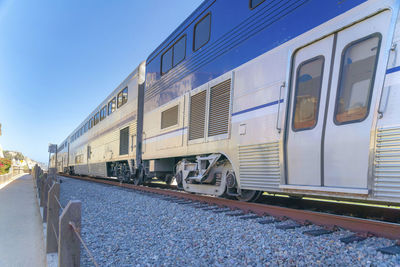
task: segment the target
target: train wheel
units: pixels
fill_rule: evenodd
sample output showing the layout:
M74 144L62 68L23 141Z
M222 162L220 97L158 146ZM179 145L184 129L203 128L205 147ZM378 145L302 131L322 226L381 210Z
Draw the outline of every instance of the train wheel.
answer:
M250 190L241 190L241 194L240 196L236 196L236 199L240 201L247 202L254 202L262 195L262 191Z
M142 185L144 180L145 172L144 174L144 169L142 168L140 168L137 172L133 179L133 183L136 185Z
M171 174L167 174L169 175L166 175L165 180L164 180L167 185L170 185L172 183L173 177Z
M177 185L178 190L179 189L183 189L183 180L182 182L183 177L181 176L183 176L181 171L179 171L176 175L175 177Z

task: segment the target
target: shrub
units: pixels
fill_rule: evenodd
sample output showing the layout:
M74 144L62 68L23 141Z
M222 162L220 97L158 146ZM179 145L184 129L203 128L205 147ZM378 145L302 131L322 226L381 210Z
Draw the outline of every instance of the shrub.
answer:
M11 161L8 159L4 158L0 158L0 175L8 173L11 166Z

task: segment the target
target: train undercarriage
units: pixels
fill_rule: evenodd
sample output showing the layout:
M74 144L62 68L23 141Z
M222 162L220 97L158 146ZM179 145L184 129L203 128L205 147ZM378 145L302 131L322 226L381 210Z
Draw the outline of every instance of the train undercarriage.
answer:
M235 198L242 201L256 201L261 195L262 191L246 190L241 190L238 185L235 173L229 160L224 155L216 153L207 155L196 156L181 158L170 158L144 161L144 168L138 170L132 177L134 184L141 184L152 181L154 179L161 180L168 184L175 182L179 189L193 193L212 195L222 197Z
M150 160L144 160L143 163L136 166L134 160L123 160L106 163L106 177L117 180L124 183L132 183L136 185L140 185L157 181L162 181L169 185L175 183L178 189L193 193L212 195L220 197L232 198L249 202L256 201L261 195L263 191L245 190L239 188L236 175L229 160L223 154L215 153L216 154L201 155L182 158L170 158ZM70 175L86 175L85 172L81 173L72 166L63 170ZM87 175L97 177L91 172L87 170Z

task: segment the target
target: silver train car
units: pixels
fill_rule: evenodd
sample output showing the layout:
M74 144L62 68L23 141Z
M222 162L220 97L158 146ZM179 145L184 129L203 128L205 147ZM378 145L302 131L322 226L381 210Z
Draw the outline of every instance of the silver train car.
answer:
M112 177L139 185L156 177L168 183L174 180L181 189L191 192L220 196L230 196L245 201L254 201L263 192L296 196L309 196L379 203L400 203L400 64L399 51L400 37L399 0L324 1L323 5L318 0L248 1L206 0L119 86L59 145L57 163L52 159L53 166L57 165L58 171L91 176Z

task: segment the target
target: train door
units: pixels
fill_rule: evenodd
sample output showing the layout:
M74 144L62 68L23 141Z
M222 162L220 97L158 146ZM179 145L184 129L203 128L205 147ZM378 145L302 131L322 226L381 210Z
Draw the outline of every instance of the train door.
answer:
M286 147L287 155L287 184L294 185L321 186L366 189L368 180L370 139L374 114L374 107L378 97L377 89L383 79L375 79L376 69L385 69L385 62L378 60L382 53L380 48L381 44L386 42L390 21L390 12L386 11L354 25L300 50L295 54L292 73L291 102L288 119Z
M368 182L369 160L372 124L375 113L375 105L378 100L378 90L383 81L375 78L378 66L381 70L386 69L386 62L383 58L383 50L380 44L386 44L392 12L386 11L342 31L338 33L336 45L335 64L332 75L332 92L328 100L329 109L327 115L324 145L324 184L328 186L367 189Z
M332 55L332 49L334 41L334 36L332 35L301 49L295 54L292 74L293 72L291 91L292 96L291 103L290 122L287 126L288 131L287 142L288 180L288 184L295 185L306 185L321 186L321 141L323 129L324 111L325 102L329 81L329 75Z

